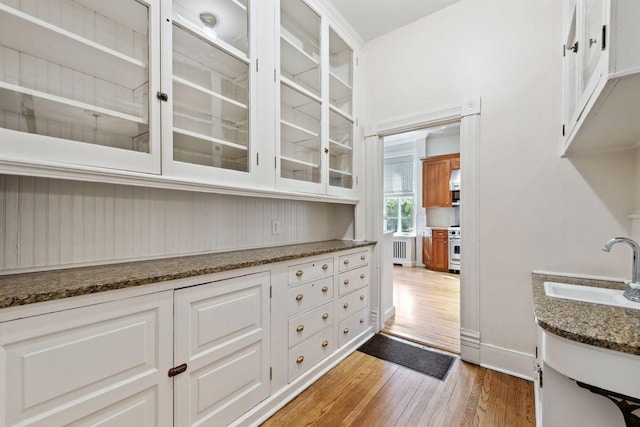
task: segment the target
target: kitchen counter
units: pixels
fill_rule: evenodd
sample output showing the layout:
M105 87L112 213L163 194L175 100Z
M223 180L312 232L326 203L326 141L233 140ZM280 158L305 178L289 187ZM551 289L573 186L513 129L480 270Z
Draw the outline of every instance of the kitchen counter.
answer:
M172 280L256 266L374 245L374 242L333 240L318 242L196 255L87 267L74 268L51 271L0 276L0 308L4 308L112 290L138 286Z
M579 285L618 289L625 289L626 285L620 282L616 282L549 275L532 273L532 281L536 322L542 328L558 336L582 343L636 355L640 355L640 310L547 297L544 291L544 282L549 281Z

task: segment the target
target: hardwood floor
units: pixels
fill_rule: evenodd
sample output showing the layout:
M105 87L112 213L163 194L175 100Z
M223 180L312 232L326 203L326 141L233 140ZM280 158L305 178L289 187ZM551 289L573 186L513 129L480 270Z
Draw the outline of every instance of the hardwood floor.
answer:
M458 354L460 353L460 286L459 275L432 271L421 268L410 268L395 266L393 271L394 285L394 303L396 307L396 315L386 322L382 332Z
M477 426L498 427L535 426L535 417L533 383L457 360L445 380L441 381L395 364L378 359L356 351L265 422L263 426L380 426Z

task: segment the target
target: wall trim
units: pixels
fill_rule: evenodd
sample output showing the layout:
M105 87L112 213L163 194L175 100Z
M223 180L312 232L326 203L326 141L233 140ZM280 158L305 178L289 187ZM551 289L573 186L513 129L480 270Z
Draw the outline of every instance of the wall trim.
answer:
M480 344L481 366L490 369L530 381L534 381L534 373L535 355L525 353L514 350L488 344Z
M382 320L382 324L386 323L391 317L395 316L395 313L396 309L394 304L393 306L388 309L384 312L384 315Z
M461 358L466 361L472 363L480 365L480 332L461 328L460 330L461 352Z
M365 137L374 136L382 137L392 134L402 133L425 128L431 126L435 126L441 123L446 123L458 121L462 116L462 108L461 104L455 104L436 109L410 114L376 122L370 125L365 125Z

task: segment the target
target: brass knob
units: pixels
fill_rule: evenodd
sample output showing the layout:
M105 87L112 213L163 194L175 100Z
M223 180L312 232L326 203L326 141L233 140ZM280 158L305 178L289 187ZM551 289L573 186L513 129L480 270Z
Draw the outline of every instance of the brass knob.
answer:
M323 264L322 267L323 270L327 270L328 269L328 265L327 264Z
M349 333L349 329L347 328L346 327L343 331L344 334L348 334Z
M303 274L304 273L303 270L299 270L296 272L296 276L299 277L301 277Z
M296 331L298 332L302 332L304 329L304 325L299 325L298 327L297 325Z
M324 148L324 152L328 154L329 153L329 149L328 148Z
M365 297L364 295L361 295L360 298L361 301L364 301Z
M328 340L327 342L326 340L322 342L322 347L324 347L328 346Z
M303 362L304 360L304 356L300 356L296 359L296 363L299 364Z
M363 318L361 318L360 321L360 323L364 323L365 319Z
M344 309L347 309L349 305L348 303L345 303L343 306Z
M349 280L347 279L344 280L344 285L348 285L349 284Z
M322 292L325 293L328 291L328 287L326 286L325 285L322 289Z
M362 255L360 259L363 261L366 259L365 255Z
M344 262L345 265L348 265L349 263L349 259L345 259Z
M361 279L364 279L365 278L365 274L363 272L360 276Z
M303 294L298 294L296 297L296 301L301 301L303 298Z
M328 313L323 313L322 318L323 319L327 319L329 317Z

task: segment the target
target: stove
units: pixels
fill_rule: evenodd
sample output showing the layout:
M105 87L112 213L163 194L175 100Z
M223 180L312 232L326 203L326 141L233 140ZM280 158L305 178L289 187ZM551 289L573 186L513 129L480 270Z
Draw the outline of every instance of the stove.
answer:
M450 272L460 272L461 231L460 226L452 226L448 228L449 264L448 268Z

